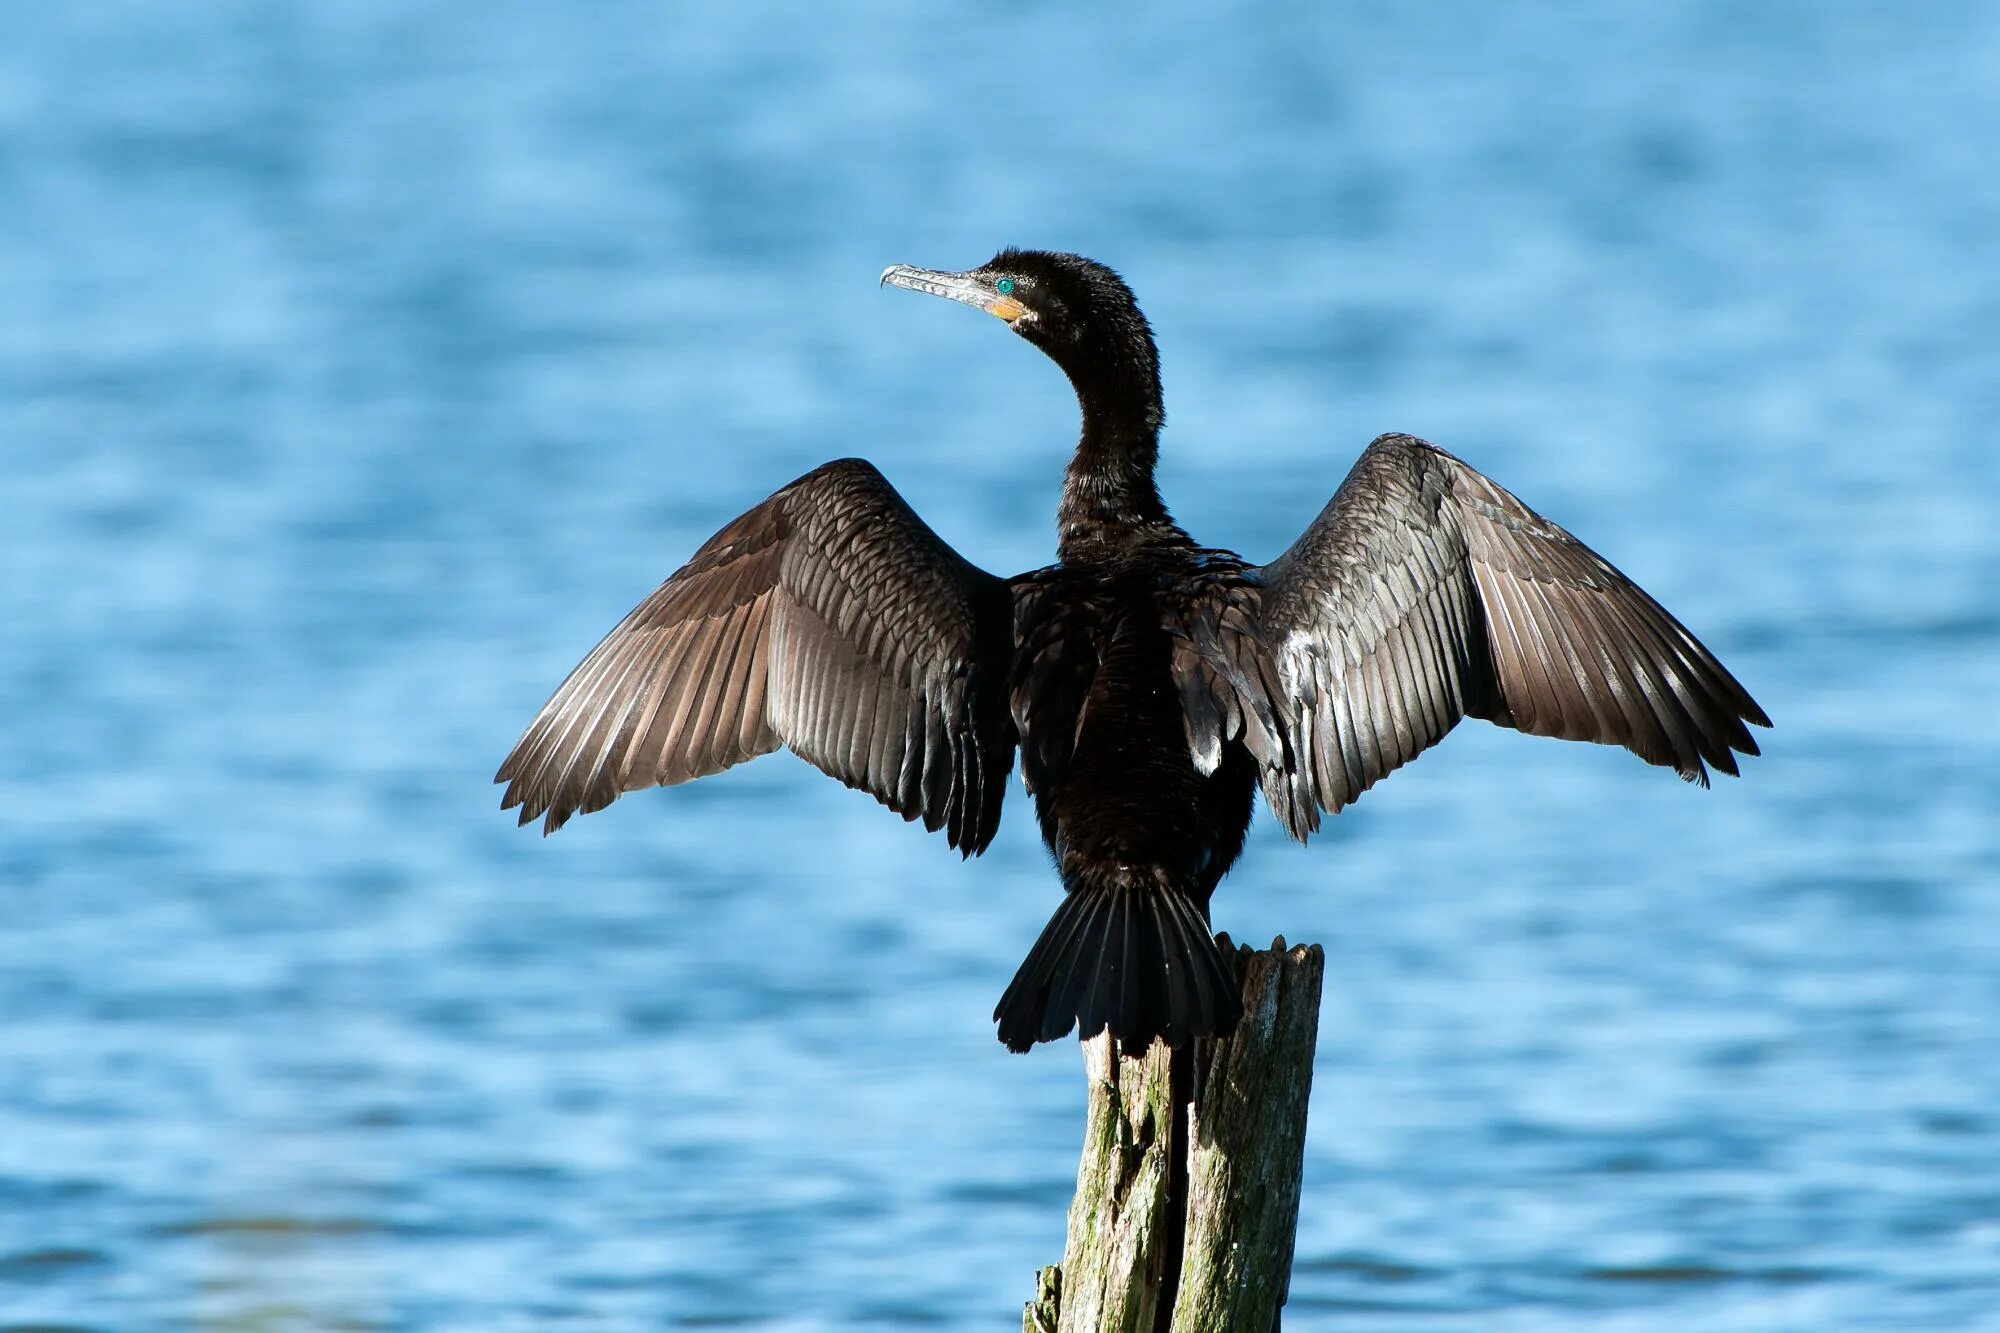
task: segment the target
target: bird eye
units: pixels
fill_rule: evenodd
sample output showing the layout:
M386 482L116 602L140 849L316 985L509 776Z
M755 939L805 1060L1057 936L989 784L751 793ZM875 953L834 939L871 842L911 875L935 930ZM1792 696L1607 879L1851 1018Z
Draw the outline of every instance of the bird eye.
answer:
M1008 295L1012 293L1015 287L1014 281L1010 278L1000 278L995 285L995 289L999 295Z

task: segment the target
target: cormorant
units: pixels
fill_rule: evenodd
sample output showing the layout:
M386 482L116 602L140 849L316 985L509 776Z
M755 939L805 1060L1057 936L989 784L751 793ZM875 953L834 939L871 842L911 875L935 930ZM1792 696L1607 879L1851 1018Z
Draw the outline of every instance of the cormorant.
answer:
M783 746L973 855L993 839L1015 751L1066 894L995 1009L999 1037L1010 1049L1108 1027L1126 1050L1232 1031L1240 1007L1208 925L1210 894L1241 851L1258 786L1280 823L1298 840L1469 716L1539 735L1616 744L1695 783L1759 750L1743 723L1771 724L1744 689L1688 629L1597 554L1456 457L1407 434L1373 440L1324 510L1283 555L1264 566L1195 542L1171 519L1154 483L1162 404L1155 340L1127 285L1110 268L1076 255L1008 249L968 273L889 267L881 283L960 301L1001 319L1064 369L1081 405L1082 429L1058 505L1058 562L1006 580L974 567L935 534L869 462L846 458L811 471L727 525L602 641L556 691L499 768L505 804L550 830L633 789L686 782Z

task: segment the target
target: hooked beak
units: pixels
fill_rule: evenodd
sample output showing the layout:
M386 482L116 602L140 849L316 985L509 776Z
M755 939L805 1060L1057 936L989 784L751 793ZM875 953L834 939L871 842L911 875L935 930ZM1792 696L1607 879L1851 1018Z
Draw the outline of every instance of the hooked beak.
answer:
M990 281L974 274L941 272L894 264L883 271L879 283L946 298L975 307L1012 325L1028 313L1027 308L1017 300L994 291Z

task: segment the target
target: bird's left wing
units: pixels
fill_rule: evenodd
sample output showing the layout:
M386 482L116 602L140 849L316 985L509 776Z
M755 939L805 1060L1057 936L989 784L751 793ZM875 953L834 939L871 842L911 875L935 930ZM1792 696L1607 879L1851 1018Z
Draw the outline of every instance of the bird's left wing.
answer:
M1282 557L1257 572L1257 643L1241 632L1221 634L1213 656L1248 662L1265 653L1279 680L1238 669L1231 691L1240 704L1274 698L1283 736L1251 726L1251 715L1221 729L1225 737L1239 734L1263 768L1265 793L1276 815L1300 839L1317 827L1320 811L1335 812L1438 740L1467 715L1534 734L1617 745L1705 785L1708 766L1735 774L1734 752L1758 753L1745 723L1768 726L1768 718L1721 663L1665 609L1601 557L1460 460L1414 437L1387 434L1372 443L1321 515Z
M965 561L928 527L872 465L843 459L807 474L726 526L604 639L559 687L501 765L495 781L508 783L502 808L521 807L521 824L542 816L551 832L575 813L601 810L625 791L689 781L785 745L823 771L946 837L967 855L983 850L995 832L1016 740L1006 701L1013 613L1008 585Z

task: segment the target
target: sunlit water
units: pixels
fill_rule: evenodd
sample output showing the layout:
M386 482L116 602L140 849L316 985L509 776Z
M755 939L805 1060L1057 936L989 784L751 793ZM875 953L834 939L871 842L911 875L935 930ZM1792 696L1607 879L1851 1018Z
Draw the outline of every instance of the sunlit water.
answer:
M1006 242L1081 248L1128 272L1162 336L1170 405L1163 488L1196 535L1268 559L1310 519L1370 435L1393 427L1440 440L1609 553L1714 645L1780 723L1747 778L1700 793L1621 755L1469 726L1297 850L1264 821L1217 903L1222 928L1324 943L1329 970L1290 1320L1295 1327L1632 1330L2000 1327L2000 279L2000 12L1989 6L1761 5L1574 10L1321 6L1251 19L1173 3L1118 21L1055 5L951 7L319 4L10 7L0 53L0 1327L109 1330L647 1328L681 1323L1006 1328L1061 1241L1083 1093L1073 1045L1006 1056L986 1017L1057 893L1021 804L974 864L782 755L680 791L638 795L543 842L498 813L490 771L547 692L600 633L722 521L827 457L867 454L961 551L999 573L1042 563L1074 409L1055 370L989 320L873 286L884 263L965 266Z

